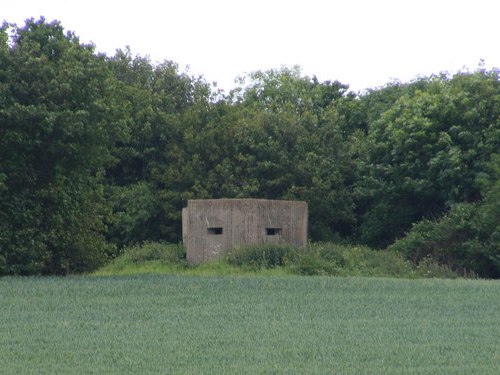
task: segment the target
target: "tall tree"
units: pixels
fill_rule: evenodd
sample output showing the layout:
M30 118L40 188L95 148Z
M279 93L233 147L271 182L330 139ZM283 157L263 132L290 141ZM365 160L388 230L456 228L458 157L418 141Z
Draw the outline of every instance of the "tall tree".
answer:
M415 222L421 219L440 216L456 202L475 202L481 199L481 190L477 182L479 177L485 173L491 156L500 146L500 139L498 135L500 112L500 85L497 71L458 74L451 78L444 76L427 78L417 84L410 84L395 101L390 98L389 105L378 117L370 123L369 130L365 185L372 195L372 205L364 217L361 236L365 242L375 246L385 246L404 233Z
M343 108L354 98L346 95L347 87L337 82L320 82L316 79L302 76L299 69L283 69L253 73L243 81L242 88L233 93L225 102L212 106L204 123L192 123L193 128L186 128L187 161L180 168L184 176L192 175L191 189L196 197L249 197L275 199L302 199L308 201L311 213L310 233L313 239L331 239L350 232L353 222L353 199L349 186L352 182L355 169L349 151L346 120L338 103L345 100Z
M188 176L179 175L178 170L187 161L180 156L185 154L185 124L195 121L199 117L204 118L208 109L211 92L209 86L200 78L195 78L180 70L176 63L168 61L155 65L147 58L132 56L130 50L117 52L109 61L109 65L118 81L120 89L118 93L124 105L122 109L126 115L128 136L113 148L116 164L107 170L108 193L114 212L108 238L120 247L130 243L136 243L148 240L159 240L178 241L181 235L180 222L180 213L185 202L184 183Z
M0 31L0 259L0 274L60 273L89 270L101 264L112 250L104 240L106 209L101 181L103 168L110 160L109 146L120 137L120 105L114 101L115 83L103 56L95 55L93 46L81 44L73 33L65 33L59 22L48 23L43 18L39 20L29 19L23 27L4 24Z

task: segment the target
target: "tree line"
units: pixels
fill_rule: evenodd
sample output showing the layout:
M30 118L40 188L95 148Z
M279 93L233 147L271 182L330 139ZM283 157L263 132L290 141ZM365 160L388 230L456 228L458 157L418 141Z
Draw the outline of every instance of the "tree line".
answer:
M453 268L465 268L485 277L500 277L500 155L500 86L498 69L423 77L407 83L392 83L357 94L338 81L323 81L303 75L298 67L258 71L239 78L239 87L226 94L200 78L181 71L176 63L169 61L154 65L147 57L135 56L128 50L119 50L112 56L96 53L94 46L81 43L75 34L66 32L58 21L51 22L29 19L22 27L6 23L0 28L0 275L59 274L91 271L118 255L123 247L148 241L181 241L181 210L188 199L245 197L307 200L310 210L310 240L356 243L403 252L415 263L430 257Z

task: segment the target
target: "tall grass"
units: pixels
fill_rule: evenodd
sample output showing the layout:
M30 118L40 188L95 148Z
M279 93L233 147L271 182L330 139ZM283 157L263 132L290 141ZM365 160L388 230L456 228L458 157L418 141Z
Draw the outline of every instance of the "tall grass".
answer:
M418 265L414 264L399 253L386 250L375 250L362 246L350 246L331 243L317 243L308 245L305 249L297 250L297 256L292 266L293 270L298 274L311 275L359 276L395 277L406 278L438 277L445 278L457 278L456 274L447 268L440 266L430 259Z
M121 255L93 274L98 275L128 275L146 273L161 273L180 272L188 267L187 265L184 246L180 244L171 244L160 242L145 242L145 243L128 247L124 249Z
M195 266L190 266L186 263L184 246L177 244L154 243L146 243L142 245L136 245L125 249L122 255L94 274L99 275L129 275L147 273L171 273L197 275L255 274L272 275L294 274L303 275L358 276L394 277L405 278L439 277L444 278L456 278L456 274L429 259L416 265L407 260L400 253L384 250L373 250L366 247L342 245L331 243L314 243L300 249L284 244L267 244L242 247L235 249L219 260Z

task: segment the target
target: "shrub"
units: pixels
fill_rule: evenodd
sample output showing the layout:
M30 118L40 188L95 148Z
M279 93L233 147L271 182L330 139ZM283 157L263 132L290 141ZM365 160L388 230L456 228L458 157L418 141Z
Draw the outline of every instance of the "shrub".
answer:
M355 246L341 245L330 243L322 243L318 244L311 244L301 252L298 260L295 265L296 272L300 274L313 275L319 275L323 274L328 275L355 276L383 276L410 277L412 274L412 267L410 263L406 261L403 256L385 251L379 250L375 250L361 246Z
M343 265L343 258L342 254L344 250L343 246L330 243L311 243L307 246L299 251L295 262L293 266L294 272L305 275L335 275L339 274L339 270Z
M405 261L404 257L396 254L381 250L375 250L365 247L356 246L349 250L344 252L343 256L344 262L344 269L354 275L373 276L387 276L404 277L410 275L412 267L409 262Z
M426 257L420 261L417 265L414 265L414 275L419 278L458 278L458 273L454 271L449 267L445 265L439 264L434 258ZM477 275L473 273L464 272L460 276L467 277L476 277Z
M500 222L498 218L500 210L500 154L492 155L488 168L489 173L483 173L482 177L477 179L477 183L482 186L482 200L474 203L463 203L452 206L449 212L437 221L424 220L414 225L407 236L395 242L389 249L403 254L419 265L425 258L430 258L462 274L475 273L482 277L500 278Z
M396 277L414 278L419 277L435 277L454 278L458 276L447 267L440 265L429 258L417 266L400 254L385 250L375 250L364 246L342 245L331 243L309 244L305 249L300 249L294 262L291 266L293 272L305 275L363 276Z
M424 220L414 225L407 236L395 242L388 250L398 252L419 265L424 260L431 258L436 262L462 274L475 273L482 277L500 277L500 269L499 238L495 237L495 233L499 233L499 224L491 225L492 220L484 214L484 203L456 204L447 215L437 221Z
M162 242L144 242L146 243L130 246L125 248L120 255L105 266L99 269L96 273L101 275L151 273L161 273L167 270L179 270L187 267L185 248L180 244L170 244Z
M441 265L432 258L428 257L424 258L417 265L406 259L403 254L394 251L382 250L374 250L364 246L343 245L332 243L311 243L303 249L284 244L266 244L247 246L235 249L227 254L225 258L191 267L187 266L185 248L179 244L169 244L161 242L147 242L143 244L127 247L120 256L99 271L100 274L117 274L188 272L199 275L216 275L252 272L258 271L262 274L289 274L337 276L364 276L417 278L428 277L454 278L458 276L449 267Z
M139 245L135 245L125 248L119 259L123 262L133 264L138 264L150 261L159 261L165 263L176 263L183 262L186 257L186 252L184 246L181 244L170 244L162 242L146 242Z
M227 255L227 260L229 264L256 270L263 268L274 268L287 265L292 261L296 255L297 251L296 247L284 244L261 244L257 245L253 245L240 247L235 249Z

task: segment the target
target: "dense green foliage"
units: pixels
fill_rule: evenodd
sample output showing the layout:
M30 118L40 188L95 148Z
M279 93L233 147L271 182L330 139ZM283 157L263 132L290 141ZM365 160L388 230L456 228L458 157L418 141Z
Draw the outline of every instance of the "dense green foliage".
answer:
M500 159L497 155L493 163L495 170L496 177L487 191L482 201L474 203L463 203L454 205L449 212L437 221L425 220L415 224L409 234L392 245L390 249L404 253L410 259L417 263L428 257L436 259L443 264L448 264L456 268L470 269L474 270L481 276L500 277L500 254L499 250L500 238Z
M114 247L104 240L104 220L108 211L103 194L102 175L110 157L110 149L118 135L120 112L115 99L113 77L104 57L96 56L91 46L82 45L73 34L65 34L58 23L47 24L42 20L36 22L31 20L22 28L14 28L12 39L7 39L7 25L0 29L0 149L0 173L2 180L0 187L0 274L62 273L86 270L102 264Z
M283 244L270 244L253 245L234 249L229 253L227 255L227 260L229 264L235 265L241 267L247 267L254 270L258 270L262 268L274 268L287 266L295 260L298 254L297 249L292 246Z
M309 277L233 277L142 276L138 277L0 278L0 327L0 360L3 372L10 374L191 374L195 373L214 374L438 374L497 375L500 351L499 300L500 285L497 281L447 280L411 280Z
M479 72L472 74L461 74L449 79L445 77L435 77L402 87L393 102L371 122L367 140L368 167L364 172L367 178L363 185L372 190L373 204L365 216L360 235L370 244L377 246L389 244L395 237L401 236L412 223L423 218L432 218L440 215L454 204L477 202L484 196L479 181L489 172L488 167L492 157L500 148L500 84L497 72ZM394 88L390 87L378 93L374 100L386 90L390 93Z
M409 83L396 83L355 95L345 84L303 76L298 68L283 68L241 76L239 87L228 94L217 91L202 79L181 71L175 62L154 63L127 50L108 56L95 54L93 46L81 44L75 34L65 33L59 22L28 20L23 27L5 24L0 29L0 274L60 274L94 270L121 252L122 248L147 241L179 243L181 235L181 209L189 198L241 198L302 199L309 204L309 235L312 240L356 243L384 249L399 240L393 248L417 262L431 257L453 269L473 271L485 277L500 277L500 239L498 233L498 151L500 147L500 86L498 70L469 72L421 78Z
M414 263L406 259L402 253L388 250L375 250L365 247L324 243L309 244L307 247L299 249L289 245L279 244L270 244L247 246L235 249L221 259L199 265L189 265L186 261L186 252L182 245L148 242L144 244L126 247L121 255L92 274L111 276L111 275L160 274L209 275L266 275L270 276L287 275L318 275L343 276L417 278L456 278L460 276L477 276L464 273L458 274L446 266L441 265L429 257Z

